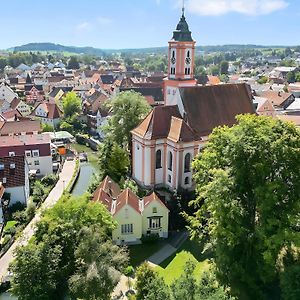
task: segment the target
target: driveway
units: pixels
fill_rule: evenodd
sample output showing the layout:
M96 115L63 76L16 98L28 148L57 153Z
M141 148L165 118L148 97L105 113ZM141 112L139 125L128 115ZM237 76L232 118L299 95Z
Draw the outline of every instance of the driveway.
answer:
M74 160L70 161L66 160L64 164L63 168L59 176L59 179L57 183L41 206L37 212L35 216L28 225L24 229L21 236L15 241L9 249L0 259L0 281L7 275L8 271L9 264L13 261L13 253L15 249L19 246L26 245L30 239L34 234L36 227L37 222L41 219L41 214L43 210L51 208L58 201L62 195L64 190L68 185L71 182L72 176L75 170L76 164Z

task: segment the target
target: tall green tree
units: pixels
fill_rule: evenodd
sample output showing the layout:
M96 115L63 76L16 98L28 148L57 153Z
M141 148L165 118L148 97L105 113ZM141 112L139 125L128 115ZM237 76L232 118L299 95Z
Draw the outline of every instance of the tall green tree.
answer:
M57 279L56 275L59 270L59 264L62 253L60 245L56 245L52 248L47 244L31 244L31 243L26 246L18 248L16 252L16 259L11 267L11 269L14 275L12 283L12 293L17 296L20 300L43 299L52 299L56 298Z
M296 77L295 72L289 72L287 75L287 82L290 83L294 83L296 81Z
M89 245L92 243L96 244L90 234L82 235L82 228L90 227L91 228L101 228L101 235L103 244L110 245L110 235L115 226L111 216L103 205L96 203L90 201L88 196L78 197L63 196L55 206L45 212L41 220L38 224L34 239L25 247L19 248L16 253L16 257L15 262L11 268L14 275L12 283L12 290L13 294L25 300L30 299L60 299L68 289L68 279L75 274L80 274L80 271L77 259L79 259L78 252L84 260L84 255L88 256L95 252L91 249L83 248L82 244ZM102 263L108 260L102 257ZM106 255L110 255L108 250Z
M299 223L299 208L300 174L298 166L300 165L300 134L298 129L292 124L269 118L246 115L237 117L238 124L230 128L224 127L215 129L205 149L194 161L193 166L195 173L194 179L197 185L198 198L191 203L198 209L195 215L189 218L191 234L195 237L205 237L212 244L219 278L223 284L231 286L237 295L245 294L252 299L265 299L272 288L272 284L278 283L278 272L276 264L280 251L285 247L289 247L292 243L299 246L299 236L297 232Z
M81 100L77 95L75 92L68 92L65 97L63 97L62 101L64 114L65 118L69 118L77 114L80 114L81 110Z
M75 252L76 264L77 269L75 273L69 280L70 291L73 296L80 299L103 300L109 299L112 292L120 279L121 271L128 262L128 256L124 249L117 246L112 243L98 225L97 226L85 227L80 231L79 236L80 242Z
M226 61L222 61L220 64L220 72L221 76L223 74L227 75L228 73L229 63Z
M78 60L76 56L71 56L71 58L69 60L67 67L69 69L79 69L79 64Z
M106 130L107 134L111 135L114 141L120 145L129 147L131 143L131 136L130 131L134 129L145 117L150 110L150 107L143 96L141 94L131 91L125 91L127 92L122 92L113 99L109 104L111 108L112 112L112 116L109 120L108 128L107 126Z
M104 142L104 143L100 145L99 150L99 160L100 172L102 179L107 175L111 177L115 182L120 182L121 178L125 177L129 169L130 164L129 155L128 151L120 146L109 137L107 137Z

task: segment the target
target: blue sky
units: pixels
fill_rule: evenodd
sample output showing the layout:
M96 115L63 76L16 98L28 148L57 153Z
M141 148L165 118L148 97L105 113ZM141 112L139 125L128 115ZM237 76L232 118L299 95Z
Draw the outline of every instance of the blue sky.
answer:
M109 49L165 46L178 22L181 12L181 7L182 0L25 0L11 0L9 1L1 1L0 34L0 49L6 48L31 42L53 42L65 45L84 46L90 46ZM299 29L300 9L300 0L186 0L186 17L198 45L243 44L283 45L300 45Z

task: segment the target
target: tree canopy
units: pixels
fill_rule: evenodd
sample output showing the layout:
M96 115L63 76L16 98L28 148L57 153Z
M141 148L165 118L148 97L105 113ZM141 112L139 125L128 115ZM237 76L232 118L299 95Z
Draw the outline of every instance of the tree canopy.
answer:
M120 146L109 137L107 137L104 141L99 147L99 156L100 174L102 179L107 175L111 177L114 181L118 182L125 177L129 169L130 164L129 155L128 151Z
M130 131L134 129L144 118L150 110L150 107L142 95L133 91L126 91L119 94L109 102L112 112L112 116L109 120L108 126L106 129L107 134L112 136L113 140L118 144L122 146L125 145L130 145L131 137Z
M80 113L81 111L81 99L77 96L75 92L68 92L64 98L63 96L62 102L64 114L65 118L68 118Z
M79 64L78 60L76 56L71 56L70 61L69 59L68 66L67 64L68 69L79 69Z
M277 262L281 252L285 248L289 249L294 245L299 246L299 210L300 174L299 170L300 160L300 134L298 129L292 124L269 118L246 115L237 117L238 124L230 128L224 127L215 129L204 151L200 153L193 163L198 196L196 200L191 202L197 209L195 215L190 217L190 231L194 237L206 238L213 248L218 275L222 283L231 286L233 291L240 296L245 294L252 299L264 299L274 291L280 273L277 267Z
M60 299L69 289L73 295L80 295L80 299L106 299L99 295L93 298L89 295L98 293L100 288L105 295L112 292L120 274L116 271L121 269L127 261L127 253L121 248L112 245L110 233L115 228L115 224L111 216L103 205L90 201L88 196L74 198L69 196L63 196L54 207L46 211L37 226L37 230L34 239L26 246L19 248L16 252L16 258L11 268L14 275L12 282L12 293L21 300L38 299ZM106 286L98 286L92 291L91 286L96 279L98 285L100 279Z

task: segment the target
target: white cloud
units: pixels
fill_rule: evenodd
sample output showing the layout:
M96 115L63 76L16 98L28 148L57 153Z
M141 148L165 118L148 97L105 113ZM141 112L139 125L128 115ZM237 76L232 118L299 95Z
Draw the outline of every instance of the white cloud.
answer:
M101 17L101 16L97 18L97 22L101 25L111 25L109 24L113 23L113 20L111 18L105 17Z
M266 15L279 10L286 8L289 4L286 0L189 0L186 5L188 11L195 14L202 15L210 15L214 16L223 15L232 12L234 12L252 16L261 15Z
M92 26L91 25L89 22L83 22L81 23L76 26L76 30L82 32L82 31L86 31L90 29L91 29Z

